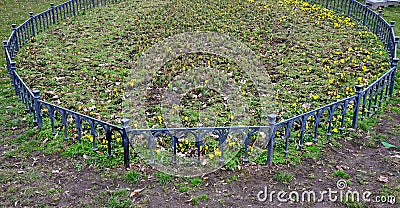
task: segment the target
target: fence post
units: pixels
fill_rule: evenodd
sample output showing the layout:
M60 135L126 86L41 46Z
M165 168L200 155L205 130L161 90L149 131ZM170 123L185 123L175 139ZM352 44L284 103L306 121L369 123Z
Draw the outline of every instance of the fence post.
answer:
M7 53L8 49L8 44L7 40L3 40L3 44L5 55ZM10 64L8 59L7 58L6 56L6 64L8 72L11 73L10 70Z
M20 99L19 95L20 95L19 89L19 85L18 87L15 79L16 63L17 62L12 61L10 64L11 67L10 68L11 73L12 77L12 83L14 87L16 95Z
M33 17L33 12L31 12L29 13L30 17L31 31L32 31L30 37L31 38L35 36L35 31L33 21L34 15Z
M398 50L400 36L395 36L395 39L394 44L395 42L394 48L394 52L392 53L394 53L393 57L396 57L397 53L397 48Z
M34 123L37 123L39 131L42 127L42 116L40 108L40 102L39 104L40 98L40 90L32 90L33 94L35 111Z
M55 8L54 3L50 3L51 7L51 12L53 23L54 24L56 24L56 20L55 11L54 12Z
M399 58L393 58L391 65L392 68L395 67L393 73L392 71L391 80L389 94L391 96L393 92L394 86L396 75L396 69L398 64ZM396 46L398 45L396 44L395 44Z
M74 0L71 0L71 5L74 17L75 15L76 17L76 13L75 6L76 5Z
M12 28L14 33L15 33L16 40L15 41L15 51L18 51L19 49L19 42L18 44L19 40L19 35L18 35L16 30L18 29L16 28L17 26L16 24L12 24ZM13 56L15 55L11 54L9 54Z
M123 128L122 133L123 140L124 158L124 165L127 170L130 166L130 160L129 155L130 157L129 150L129 143L128 132L130 129L129 124L130 120L126 118L124 118L121 120L122 128Z
M268 121L270 131L268 137L269 135L268 148L267 163L270 167L272 165L273 159L274 142L274 138L275 134L274 135L275 129L275 127L277 115L273 114L269 114L268 117L269 123Z
M379 15L378 21L376 23L376 29L375 33L381 40L382 38L380 32L380 20L382 15L382 11L381 8L378 12L378 17Z
M360 109L361 101L363 86L361 85L357 85L355 86L356 90L356 94L357 96L355 100L354 107L354 112L352 124L352 128L355 129L357 128L358 122L358 117Z
M364 6L365 10L364 8L363 19L363 26L366 26L366 18L368 17L366 17L369 5L369 3L366 3Z

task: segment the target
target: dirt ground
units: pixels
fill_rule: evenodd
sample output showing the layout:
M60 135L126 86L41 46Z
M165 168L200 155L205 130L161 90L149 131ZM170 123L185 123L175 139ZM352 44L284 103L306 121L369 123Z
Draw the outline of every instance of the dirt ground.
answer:
M71 158L63 157L58 153L48 155L40 151L35 151L26 155L21 150L18 155L7 154L18 147L12 144L12 140L18 139L26 124L21 125L21 128L3 126L7 132L11 127L15 133L2 138L0 148L0 184L1 188L0 203L2 207L160 207L301 207L305 206L314 207L400 207L400 149L389 149L383 146L379 140L383 138L390 144L400 146L400 112L398 108L400 104L391 104L384 113L377 116L378 121L373 128L362 130L353 130L352 134L356 137L345 135L334 145L328 145L322 151L322 155L315 159L304 159L298 165L270 167L248 164L235 171L220 170L202 177L202 181L196 186L191 185L186 178L173 178L165 183L161 183L155 175L156 171L146 165L134 164L131 169L141 172L140 180L135 184L126 179L126 172L122 166L114 169L99 168L86 163L84 158ZM348 201L330 200L326 194L323 201L318 201L324 191L333 193L332 197L339 196L340 192L355 191L360 194L371 191L370 202L359 200ZM279 200L277 195L280 190L287 193L279 198L287 199L290 192L298 192L300 196L297 201L292 193L292 200L285 201ZM301 200L301 194L316 192L316 200ZM339 189L337 185L339 180L346 180L345 188ZM383 195L386 200L396 200L393 204L386 202L377 202ZM28 139L20 144L22 145L32 141Z

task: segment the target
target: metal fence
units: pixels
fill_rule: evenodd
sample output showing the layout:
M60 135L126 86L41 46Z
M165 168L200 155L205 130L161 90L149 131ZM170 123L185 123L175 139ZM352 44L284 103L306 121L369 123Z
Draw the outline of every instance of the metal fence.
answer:
M107 143L108 156L112 157L112 136L116 134L122 138L122 144L124 151L124 167L130 167L130 148L134 148L133 137L140 135L147 141L150 153L149 164L154 162L153 154L157 138L163 135L171 138L171 146L173 150L172 161L176 162L178 139L189 134L195 138L197 150L197 160L201 163L201 153L200 148L206 135L213 132L218 138L221 151L220 162L224 162L224 147L229 134L237 133L241 135L242 145L244 152L243 161L248 161L248 152L251 136L261 132L266 135L263 139L266 145L268 165L272 165L274 149L278 148L276 144L281 144L280 148L284 148L285 155L289 155L290 138L294 131L298 133L299 139L296 145L300 149L304 147L306 137L311 138L313 142L317 142L322 127L327 130L325 135L329 138L336 124L341 132L347 127L356 128L359 120L367 116L373 115L392 94L396 75L396 70L399 60L396 55L399 38L393 32L394 22L387 23L382 17L381 10L377 13L355 0L306 0L305 2L321 5L327 9L336 11L338 13L349 17L360 24L365 26L379 37L385 46L391 58L391 68L372 84L365 88L359 85L355 86L357 94L311 111L277 123L275 114L269 115L269 126L228 127L186 128L151 129L129 129L129 119L122 119L120 127L61 107L44 101L40 99L40 90L30 90L17 73L14 58L20 48L28 41L36 35L65 18L76 16L92 8L104 6L108 3L116 3L122 0L70 0L56 6L52 3L50 9L35 15L30 12L30 18L18 26L12 25L13 30L8 40L3 41L8 72L16 94L25 105L25 110L33 116L33 120L41 130L43 123L43 119L46 115L50 120L53 134L55 133L55 121L60 122L64 130L64 136L67 140L69 136L68 126L73 122L78 141L82 136L83 129L86 122L92 138L93 150L97 150L97 138L100 131L104 132ZM351 121L351 125L346 127L346 118Z

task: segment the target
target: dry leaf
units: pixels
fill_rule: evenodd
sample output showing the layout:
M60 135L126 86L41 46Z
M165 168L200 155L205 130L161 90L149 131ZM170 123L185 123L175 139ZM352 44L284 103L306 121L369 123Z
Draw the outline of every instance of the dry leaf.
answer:
M379 176L378 181L386 183L390 182L389 181L388 177L383 176Z
M133 197L137 195L145 189L143 188L141 189L137 189L132 192L131 191L130 197Z

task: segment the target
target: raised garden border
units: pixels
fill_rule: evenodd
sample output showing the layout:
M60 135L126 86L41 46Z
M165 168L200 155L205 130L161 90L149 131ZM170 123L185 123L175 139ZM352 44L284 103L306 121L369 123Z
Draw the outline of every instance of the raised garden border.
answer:
M12 27L12 32L8 39L3 41L5 52L6 64L12 85L19 100L25 104L25 109L33 118L33 122L38 125L39 131L42 127L43 113L46 108L54 134L55 113L58 112L61 116L61 122L64 128L64 134L66 141L68 137L68 125L67 118L72 117L75 121L75 125L79 142L83 131L82 122L89 123L91 136L93 137L93 151L97 150L96 138L98 134L98 128L104 128L107 142L107 151L110 158L112 154L112 136L114 132L121 135L124 152L124 164L126 168L130 167L130 147L135 148L131 138L137 135L142 135L147 139L150 152L150 164L154 163L153 154L156 138L161 135L167 135L171 137L173 152L173 162L176 162L178 138L186 133L195 136L198 156L197 160L200 162L200 147L203 142L203 137L209 133L213 133L219 136L219 145L222 151L219 162L224 162L224 145L229 134L237 132L242 135L244 147L244 154L243 161L248 161L248 152L250 141L250 137L258 132L265 132L265 142L267 146L267 164L272 165L275 140L275 134L279 129L284 128L285 150L285 155L289 154L289 138L296 122L300 124L300 133L299 148L303 148L307 122L309 118L314 118L313 133L313 141L317 143L319 129L324 112L328 112L326 133L328 140L331 134L333 117L337 112L341 117L339 129L341 133L345 128L345 119L347 112L352 112L352 128L357 128L359 120L373 115L393 93L397 65L399 60L396 56L398 44L400 37L395 35L393 29L395 21L389 23L383 19L381 10L377 13L356 0L305 0L304 3L316 4L346 16L364 26L377 35L384 44L390 56L390 69L373 83L366 87L359 85L355 86L356 94L352 96L280 122L276 123L276 115L272 114L268 115L269 121L269 126L221 127L193 128L136 129L129 129L129 119L121 119L121 126L114 125L80 113L69 110L48 102L40 100L40 90L32 90L26 85L17 72L14 58L20 48L38 34L60 21L69 17L77 16L82 12L111 3L117 3L123 0L70 0L56 6L52 3L49 9L38 14L29 13L31 17L17 27L14 23ZM350 110L349 105L355 106Z

